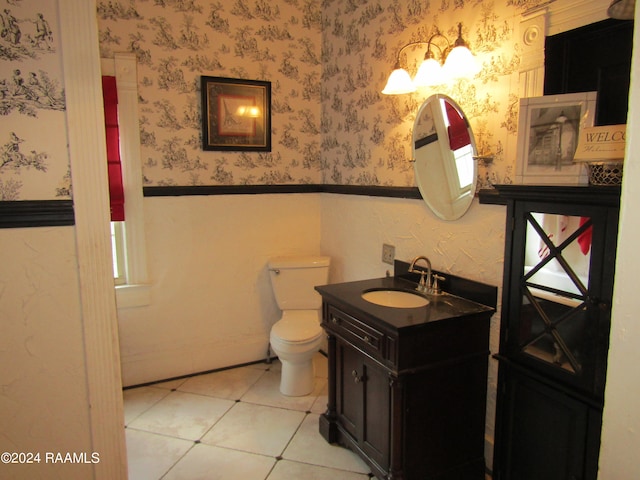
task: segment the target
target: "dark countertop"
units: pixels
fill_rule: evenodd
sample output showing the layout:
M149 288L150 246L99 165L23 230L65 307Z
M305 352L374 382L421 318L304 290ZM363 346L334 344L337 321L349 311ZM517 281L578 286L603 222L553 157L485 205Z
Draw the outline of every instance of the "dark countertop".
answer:
M394 276L319 286L315 287L322 297L339 307L347 309L353 314L363 314L381 321L398 330L425 324L469 315L495 311L495 308L447 293L437 296L426 294L420 294L431 302L426 306L414 308L400 308L380 306L364 300L361 296L364 291L387 289L409 291L415 293L416 283L404 278Z

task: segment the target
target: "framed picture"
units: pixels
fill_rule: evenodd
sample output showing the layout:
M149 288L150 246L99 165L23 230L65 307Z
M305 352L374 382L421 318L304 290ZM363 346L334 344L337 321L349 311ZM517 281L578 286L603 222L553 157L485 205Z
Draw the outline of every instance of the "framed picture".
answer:
M588 172L583 164L573 162L581 128L593 126L597 92L586 92L529 98L521 98L520 105L518 132L518 153L516 163L515 183L523 184L588 184Z
M204 150L249 151L271 151L271 82L202 76L201 81L202 109L202 134Z

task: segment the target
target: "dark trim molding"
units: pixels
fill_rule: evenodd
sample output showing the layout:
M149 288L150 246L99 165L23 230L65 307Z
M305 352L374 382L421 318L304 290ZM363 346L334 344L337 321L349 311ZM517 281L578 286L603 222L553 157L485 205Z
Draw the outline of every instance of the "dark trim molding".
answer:
M419 189L416 187L396 187L374 186L332 185L323 185L323 192L329 193L353 195L360 195L386 197L417 199L422 199Z
M143 187L143 197L172 196L188 196L211 195L228 195L251 194L299 193L310 193L322 191L323 186L315 184L294 184L290 185L251 185L243 186L233 185L211 186L173 186Z
M497 184L494 188L480 191L480 204L496 204L507 205L508 201L515 199L522 199L532 201L544 201L551 197L559 201L563 201L597 205L615 206L619 204L621 189L620 185L610 186L578 185L527 185L517 184L501 185Z
M397 187L311 184L293 184L291 185L260 185L238 186L177 186L143 187L143 195L147 197L217 195L287 194L294 193L326 193L414 199L421 199L422 197L417 187ZM0 228L16 228L54 226L70 226L75 224L73 205L71 200L27 201L0 201Z
M33 200L31 201L0 201L0 228L19 228L53 226L71 226L75 224L73 204L72 200Z
M419 189L414 187L357 186L352 185L293 184L289 185L210 186L178 186L144 187L142 192L145 197L214 195L279 194L286 193L325 193L413 199L422 199ZM73 205L72 200L28 200L26 201L0 201L0 228L19 228L53 226L71 226L75 224ZM554 192L569 191L573 199L577 193L586 204L594 198L617 198L620 194L620 186L606 187L580 186L568 189L563 186L496 185L494 189L481 189L478 194L480 204L506 205L506 198L517 197L524 190L529 195L536 194L542 197Z
M422 199L418 187L395 187L339 185L305 184L293 184L288 185L210 186L177 186L143 187L143 193L144 197L175 196L216 195L276 194L289 193L329 193L404 198Z
M479 203L483 204L506 205L506 200L500 196L498 191L494 188L488 188L484 189L480 189L478 192Z

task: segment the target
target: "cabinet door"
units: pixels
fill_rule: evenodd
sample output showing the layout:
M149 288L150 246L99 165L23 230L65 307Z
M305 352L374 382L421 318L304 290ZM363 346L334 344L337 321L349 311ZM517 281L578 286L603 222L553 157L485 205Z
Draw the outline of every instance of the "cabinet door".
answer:
M355 381L354 372L362 371L362 365L361 354L352 347L340 340L336 340L336 411L339 423L358 443L361 438L360 432L363 398L363 391L361 383Z
M595 413L589 406L562 392L512 369L507 369L506 378L505 404L510 406L503 412L502 460L500 465L494 465L494 477L500 480L595 480L597 473L597 462L590 462L591 457L597 458L599 451L588 451L593 449L593 442L589 442L591 428L590 424L594 423Z
M336 346L337 363L336 396L336 408L338 420L342 426L356 441L359 446L371 460L377 463L381 469L386 471L389 465L390 427L390 394L389 375L383 368L361 352L343 341L337 339Z
M361 380L363 391L362 418L361 447L368 456L376 462L382 470L388 470L389 464L391 434L390 429L390 399L391 391L389 374L375 363L364 357L362 364Z
M607 255L615 255L615 244L610 246L607 231L610 225L608 209L590 206L549 204L532 202L519 202L515 208L514 228L509 279L508 325L505 339L507 355L563 382L599 395L603 392L612 285L603 279L613 278L613 262Z

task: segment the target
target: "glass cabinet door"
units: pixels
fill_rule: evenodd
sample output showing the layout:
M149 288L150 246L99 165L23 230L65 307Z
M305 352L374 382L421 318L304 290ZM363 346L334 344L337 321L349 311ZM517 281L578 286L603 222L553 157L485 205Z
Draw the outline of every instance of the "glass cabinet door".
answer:
M514 270L514 285L521 287L514 290L513 305L516 309L509 330L509 342L512 352L543 369L554 371L559 375L570 375L579 384L594 376L587 372L593 364L593 342L598 320L597 310L599 282L593 280L592 253L594 241L600 242L601 238L594 238L594 225L599 223L590 215L550 213L534 210L520 211L522 222L516 229L520 229L520 235L515 235L525 244L517 247L521 253L521 266Z
M530 212L527 216L527 228L524 266L522 280L522 319L519 342L525 353L573 373L582 371L584 348L584 335L587 328L586 308L591 239L591 218Z

